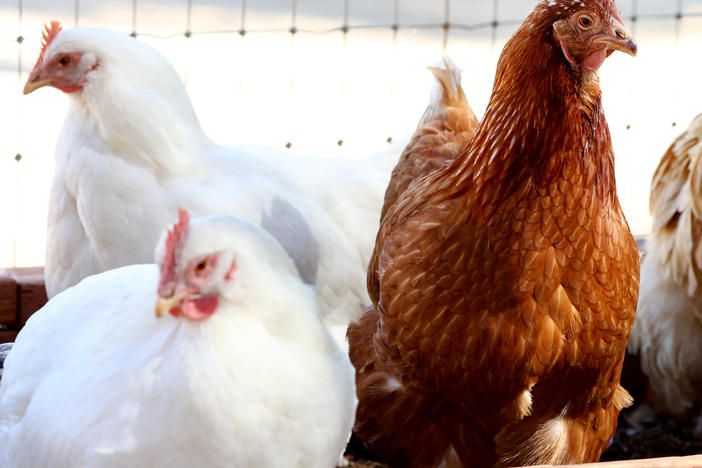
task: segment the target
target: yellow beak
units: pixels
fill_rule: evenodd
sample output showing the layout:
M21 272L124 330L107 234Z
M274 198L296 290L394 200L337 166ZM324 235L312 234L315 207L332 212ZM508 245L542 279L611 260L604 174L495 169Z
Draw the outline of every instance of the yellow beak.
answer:
M611 22L612 30L612 35L598 38L593 41L593 42L607 45L609 49L613 51L617 50L628 54L634 56L637 54L637 45L627 27L616 19L612 18Z
M30 74L25 85L23 91L24 96L40 88L52 84L52 80L50 78L42 79L39 71L35 68Z
M159 296L155 308L156 317L159 318L165 313L169 311L174 307L178 306L184 298L188 296L188 292L181 292L183 293L166 298Z

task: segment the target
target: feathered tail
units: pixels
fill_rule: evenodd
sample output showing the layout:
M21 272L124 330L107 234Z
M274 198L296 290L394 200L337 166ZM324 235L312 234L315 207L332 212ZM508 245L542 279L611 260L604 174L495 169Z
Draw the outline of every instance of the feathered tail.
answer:
M468 103L461 85L461 71L447 55L434 67L429 67L436 79L428 107L421 119L415 132L394 169L386 192L381 218L413 181L419 179L452 161L472 138L478 125L477 119Z
M444 56L436 65L428 68L433 74L436 80L430 99L429 108L433 108L451 106L466 107L470 110L466 97L461 85L461 75L462 71L453 61L449 56Z

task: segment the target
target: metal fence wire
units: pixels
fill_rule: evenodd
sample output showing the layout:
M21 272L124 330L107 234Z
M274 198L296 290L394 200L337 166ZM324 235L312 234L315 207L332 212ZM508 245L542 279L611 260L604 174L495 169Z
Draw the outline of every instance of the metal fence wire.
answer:
M396 50L399 31L440 30L442 35L442 49L445 53L452 31L489 31L492 43L496 42L498 28L505 26L518 26L523 19L499 19L500 0L492 0L492 20L468 24L454 21L451 15L451 0L434 0L438 3L443 1L444 22L440 23L424 23L402 24L398 21L400 8L400 0L392 0L393 20L392 24L349 24L349 6L352 0L343 0L343 15L338 26L329 29L319 30L297 27L298 11L298 0L290 0L290 26L286 28L248 28L246 20L250 0L241 0L240 24L235 28L230 29L192 30L193 0L187 0L186 9L186 19L183 29L164 35L141 32L138 29L139 0L131 0L131 20L132 30L130 34L134 37L144 36L160 39L168 39L182 36L189 40L195 36L214 34L236 34L242 37L249 35L286 33L290 35L293 51L295 47L295 39L298 34L321 35L343 34L344 50L347 46L349 34L356 30L388 30L392 32L393 57ZM643 13L639 12L639 0L631 0L631 13L623 18L631 25L635 35L637 23L641 20L675 20L674 26L676 42L679 42L681 21L687 17L702 17L702 11L684 11L683 0L675 0L675 12L655 13L651 12ZM20 32L14 40L17 44L17 76L20 83L23 79L23 44L25 37L20 33L23 29L24 0L18 0L18 28ZM80 0L74 0L74 25L80 25ZM19 129L17 139L17 152L12 156L19 163L22 158ZM13 41L13 39L0 40L0 46ZM17 108L18 117L21 117L21 104ZM294 144L287 141L286 145L289 149ZM184 78L187 84L187 67ZM343 139L338 141L339 145L343 144ZM291 76L291 88L294 80Z
M341 56L346 57L350 37L360 31L384 31L388 37L390 81L385 91L391 106L397 90L398 81L396 71L399 38L402 33L431 33L440 37L436 57L449 50L456 35L481 37L495 48L500 40L500 31L516 28L524 18L508 11L511 7L507 0L483 0L490 3L491 17L473 22L457 19L455 12L458 0L383 0L383 8L391 7L391 22L382 24L353 22L350 13L355 3L369 0L341 0L337 24L329 28L316 29L301 25L300 3L306 0L289 0L289 21L286 27L280 27L280 20L270 27L249 23L251 10L257 7L257 0L240 0L240 4L226 5L228 9L238 10L238 22L232 22L231 28L194 28L193 14L209 5L203 0L187 0L166 4L160 0L164 8L182 8L185 2L185 22L179 26L174 23L173 30L163 34L153 33L141 24L140 13L146 0L125 0L123 10L131 10L131 36L163 40L180 38L185 40L185 66L181 68L184 81L188 84L191 70L188 64L189 43L197 38L215 35L240 37L242 57L247 48L250 38L267 35L289 35L291 63L295 62L303 52L300 37L341 38ZM675 0L674 4L669 0L618 0L618 4L635 37L641 21L658 23L663 28L672 28L675 46L680 43L682 24L687 19L702 17L702 1ZM0 34L0 47L16 42L17 100L3 111L15 115L18 122L23 122L24 100L19 98L26 75L37 51L24 50L23 44L27 41L39 42L40 30L30 37L24 37L27 3L31 0L17 0L17 35L12 38L11 29L5 28L4 33L11 36L3 39ZM16 164L14 207L15 228L11 264L18 265L18 239L22 238L18 229L24 210L20 203L23 191L19 167L27 160L23 129L17 124L14 149L0 155L0 161L13 159ZM432 15L432 22L401 22L402 12L426 1L431 2L436 14ZM335 135L324 135L330 146L342 147L349 142L348 119L345 126L340 127ZM290 66L279 79L287 81L287 94L292 97L299 83L296 78L295 66ZM82 26L86 20L80 0L73 0L73 24ZM295 120L299 104L291 97L282 106L290 121ZM296 133L289 130L287 137L279 142L281 146L290 149L296 147ZM383 143L394 141L398 129L389 127L382 137ZM339 77L338 88L343 96L347 85L346 75L342 70ZM667 120L669 128L679 125L677 115ZM242 58L239 71L243 76L246 72L246 64ZM633 122L617 122L630 131ZM636 116L632 110L626 118ZM463 6L471 1L462 0ZM495 57L500 50L493 50ZM536 2L530 1L529 8ZM49 5L47 15L51 14Z

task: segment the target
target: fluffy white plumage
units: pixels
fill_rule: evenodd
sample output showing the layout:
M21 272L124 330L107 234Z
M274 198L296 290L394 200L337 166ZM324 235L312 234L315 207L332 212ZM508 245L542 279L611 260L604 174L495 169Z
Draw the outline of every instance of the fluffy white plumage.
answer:
M360 316L368 298L365 288L365 272L375 237L384 191L402 145L383 154L359 161L330 158L302 158L269 148L248 146L219 147L203 133L181 80L169 62L156 50L129 36L109 30L80 27L64 30L49 40L42 62L31 73L25 93L36 89L42 70L55 64L58 57L73 53L80 91L70 92L70 106L56 149L56 164L48 221L48 240L45 273L49 298L87 276L124 265L148 262L160 232L181 206L196 216L221 213L231 214L260 225L277 238L292 257L303 279L315 286L327 322L341 338L350 320Z
M234 279L217 283L219 305L215 313L202 322L169 315L154 317L159 271L156 265L133 265L89 277L55 297L28 321L7 358L0 388L0 467L17 467L211 467L334 467L350 435L355 409L354 372L346 354L338 346L323 323L311 288L303 283L283 248L260 228L230 217L210 217L193 221L178 263L187 266L188 260L213 252L236 263ZM212 277L223 279L229 263L221 260Z
M702 115L695 118L686 131L670 147L663 157L653 177L650 206L653 217L653 231L647 243L647 255L643 261L638 308L629 343L629 350L640 354L642 368L648 377L660 408L681 416L702 403L702 325L702 289L700 285L702 266Z

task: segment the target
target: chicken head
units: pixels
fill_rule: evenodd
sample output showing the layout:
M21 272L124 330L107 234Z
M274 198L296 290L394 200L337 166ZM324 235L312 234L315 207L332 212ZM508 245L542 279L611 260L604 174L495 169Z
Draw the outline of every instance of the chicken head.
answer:
M168 312L175 317L183 316L191 320L204 320L216 312L219 302L219 293L221 288L234 280L235 264L228 254L220 251L202 254L198 254L191 258L185 258L183 252L189 229L189 216L187 211L180 209L179 214L179 219L168 233L165 242L165 253L161 266L161 278L158 290L159 297L156 304L156 314L159 318L164 312Z
M42 49L36 64L31 72L23 90L24 94L28 94L44 86L52 86L66 93L73 93L81 90L88 79L88 74L98 67L97 59L94 54L68 50L64 47L56 48L50 47L53 41L62 29L59 21L52 21L50 25L46 25L42 38Z
M573 65L582 67L591 71L597 70L611 53L618 50L634 56L637 52L637 46L629 31L623 23L614 1L610 0L600 0L576 1L567 0L559 2L563 13L574 12L553 23L554 34L567 61Z

